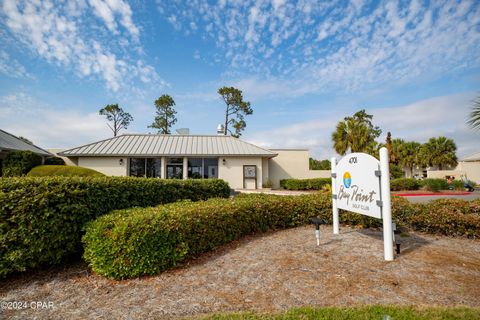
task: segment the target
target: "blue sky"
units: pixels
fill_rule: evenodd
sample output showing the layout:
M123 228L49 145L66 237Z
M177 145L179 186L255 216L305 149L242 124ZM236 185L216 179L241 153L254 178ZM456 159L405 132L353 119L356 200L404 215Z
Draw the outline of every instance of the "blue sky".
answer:
M177 103L178 121L174 128L188 127L193 134L213 134L224 116L224 106L215 91L223 85L239 87L254 108L254 114L247 117L247 128L241 138L265 147L306 148L317 158L328 158L334 154L330 136L338 121L362 108L374 115L374 122L386 132L391 131L393 137L423 142L432 136L445 135L456 140L460 157L480 150L480 133L470 130L465 123L473 99L480 94L480 3L476 1L285 1L132 1L112 0L26 1L0 0L0 128L25 137L45 148L69 148L109 137L111 133L98 110L107 104L118 103L135 118L127 132L146 133L154 115L153 101L162 94L170 94Z

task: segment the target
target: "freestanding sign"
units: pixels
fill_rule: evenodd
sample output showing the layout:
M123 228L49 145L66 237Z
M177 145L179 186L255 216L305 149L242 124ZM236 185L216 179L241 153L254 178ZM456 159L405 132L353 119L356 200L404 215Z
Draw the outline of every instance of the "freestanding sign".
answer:
M344 157L337 163L335 158L331 158L332 168L332 182L333 230L334 234L339 234L339 222L338 209L343 209L383 220L384 246L384 252L385 260L393 260L393 237L391 213L389 170L388 152L386 148L380 148L380 161L370 155L363 153L352 153Z

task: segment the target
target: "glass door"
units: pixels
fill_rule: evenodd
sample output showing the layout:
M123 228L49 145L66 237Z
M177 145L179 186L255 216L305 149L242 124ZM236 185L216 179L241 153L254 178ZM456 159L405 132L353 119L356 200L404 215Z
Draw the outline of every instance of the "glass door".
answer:
M167 158L166 173L166 178L169 179L182 179L183 177L183 158Z

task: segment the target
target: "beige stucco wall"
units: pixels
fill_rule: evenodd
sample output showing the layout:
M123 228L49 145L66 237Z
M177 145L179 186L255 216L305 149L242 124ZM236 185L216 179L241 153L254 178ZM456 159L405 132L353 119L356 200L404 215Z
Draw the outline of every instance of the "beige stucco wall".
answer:
M464 172L465 172L467 179L471 180L477 183L478 184L480 184L480 161L460 161L458 167L456 168Z
M462 177L461 176L465 175L465 172L458 170L430 170L428 171L427 172L427 178L441 179L445 179L448 176L452 176L456 178L454 179L459 179Z
M106 175L111 176L127 176L127 162L128 162L126 158L116 157L79 157L78 162L79 167L89 168L100 172ZM119 159L123 159L123 165L119 165Z
M480 161L460 161L455 169L456 170L431 170L427 171L428 178L444 178L447 176L454 176L457 180L464 176L468 179L480 184Z
M66 149L48 149L47 151L64 160L66 166L78 166L78 158L76 157L72 157L68 158L68 157L59 156L58 153L59 153L65 150Z
M223 180L229 183L230 187L234 189L239 189L243 188L243 165L257 165L257 188L262 188L262 179L263 175L262 164L262 157L219 157L219 172L218 178ZM246 189L253 189L255 180L247 181ZM225 159L225 163L223 163L223 159Z
M291 178L298 179L323 178L329 178L331 174L330 170L309 170L309 151L302 149L289 150L281 149L270 149L274 152L278 154L276 157L269 159L269 177L273 184L273 188L279 188L280 179L287 179Z

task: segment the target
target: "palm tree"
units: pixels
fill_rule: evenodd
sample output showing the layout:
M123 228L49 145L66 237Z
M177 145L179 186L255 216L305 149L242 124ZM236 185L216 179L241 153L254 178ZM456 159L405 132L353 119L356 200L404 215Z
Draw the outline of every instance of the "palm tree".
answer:
M400 160L404 157L403 156L405 141L402 139L397 138L390 141L390 162L395 164L399 164Z
M470 114L470 118L467 122L473 129L480 130L480 96L474 100L472 110Z
M417 142L412 141L410 142L404 142L402 146L401 157L399 160L399 164L403 167L409 169L410 175L413 175L413 168L414 166L419 164L418 158L418 154L421 146L421 144Z
M341 155L345 155L348 151L353 152L361 152L374 153L377 148L377 144L375 140L381 133L381 129L378 127L374 127L371 122L372 116L367 114L364 109L356 113L351 117L345 117L343 121L338 122L336 129L332 134L333 145L336 152Z
M444 166L456 166L458 162L457 161L456 151L457 147L453 140L442 136L436 138L430 138L428 142L422 145L418 153L419 160L421 165L426 166L438 166L439 170L442 170Z

